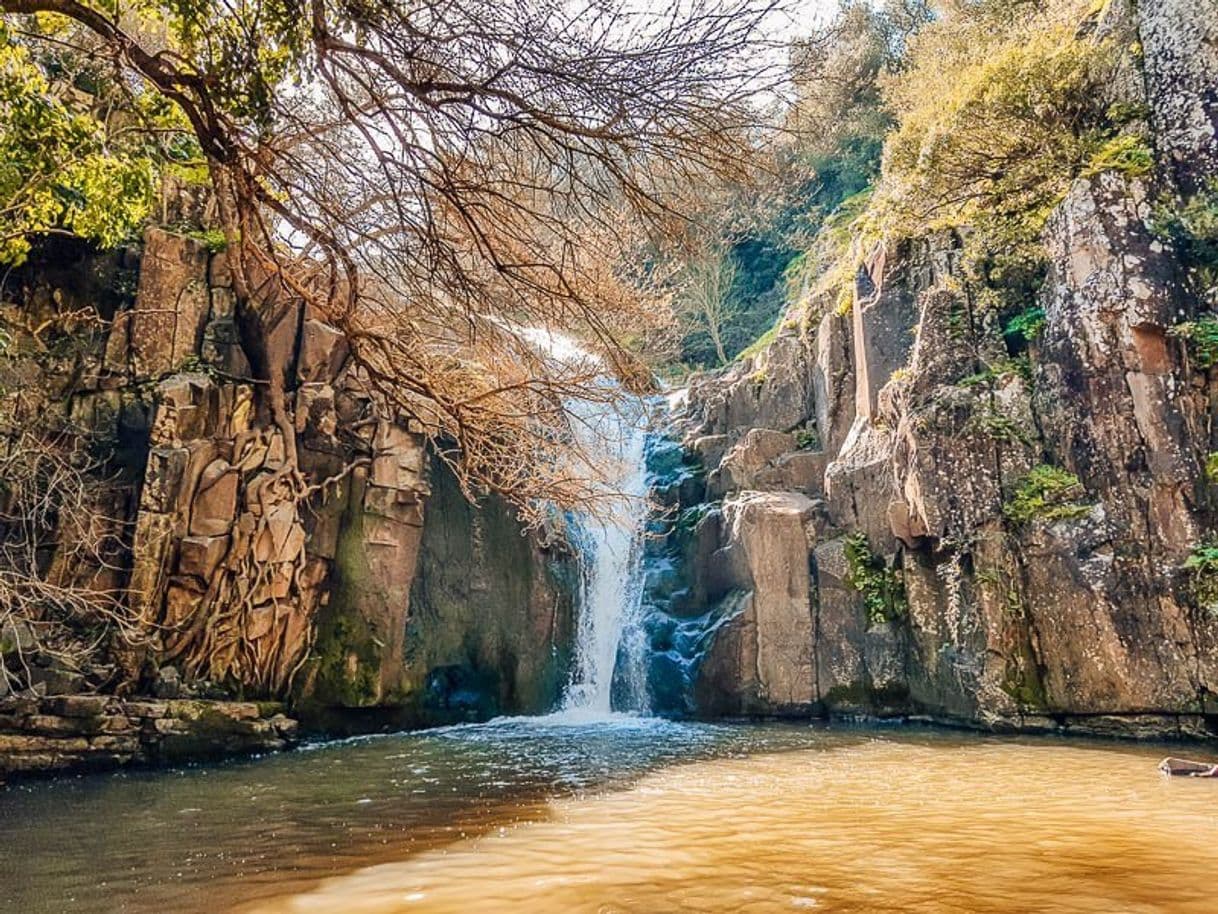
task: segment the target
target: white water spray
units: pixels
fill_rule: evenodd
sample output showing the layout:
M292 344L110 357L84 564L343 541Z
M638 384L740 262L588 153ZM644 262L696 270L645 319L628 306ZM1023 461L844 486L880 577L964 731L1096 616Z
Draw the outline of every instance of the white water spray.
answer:
M601 719L613 713L613 684L619 682L620 711L645 712L648 708L645 672L645 640L641 625L641 535L647 512L647 476L645 467L646 405L641 399L625 399L615 404L580 402L569 404L581 446L600 461L606 472L606 493L614 495L612 511L576 515L582 582L574 669L562 702L560 716L573 719ZM556 358L569 363L596 359L568 337L543 331L528 330L525 335Z
M627 499L608 517L586 517L582 519L584 539L582 554L584 586L577 641L576 668L563 702L564 711L603 715L611 712L615 668L626 706L618 710L641 711L647 710L643 634L639 625L641 591L640 570L640 533L645 520L647 485L644 460L643 410L641 404L622 415L614 413L603 418L608 426L597 443L606 449L616 471L609 485Z

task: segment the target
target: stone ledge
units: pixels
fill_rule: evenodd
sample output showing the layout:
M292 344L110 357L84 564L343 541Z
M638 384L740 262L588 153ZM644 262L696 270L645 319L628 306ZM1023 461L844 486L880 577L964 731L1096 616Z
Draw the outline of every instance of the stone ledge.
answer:
M128 765L171 764L281 750L294 746L299 725L276 703L231 702L196 700L124 700L102 694L39 698L11 698L0 700L0 780L12 775L45 774L111 769Z

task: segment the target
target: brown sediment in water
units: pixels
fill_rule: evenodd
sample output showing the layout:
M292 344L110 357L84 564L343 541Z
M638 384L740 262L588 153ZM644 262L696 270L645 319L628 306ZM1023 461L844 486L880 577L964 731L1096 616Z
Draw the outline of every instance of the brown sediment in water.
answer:
M842 912L1206 912L1218 910L1218 796L1212 783L1168 781L1155 772L1156 751L1032 741L912 741L882 739L844 746L697 762L654 772L624 790L588 798L552 800L546 819L499 830L327 881L312 890L243 908L253 914L360 914L503 912L617 914L621 912L772 912L802 910Z
M23 787L0 793L0 910L36 914L113 911L125 914L381 914L385 912L527 912L531 914L826 911L999 911L1212 912L1218 861L1218 781L1164 778L1156 769L1167 747L1044 739L1004 739L903 728L882 730L798 725L715 726L640 719L576 726L528 719L347 742L247 763L173 772L144 772Z

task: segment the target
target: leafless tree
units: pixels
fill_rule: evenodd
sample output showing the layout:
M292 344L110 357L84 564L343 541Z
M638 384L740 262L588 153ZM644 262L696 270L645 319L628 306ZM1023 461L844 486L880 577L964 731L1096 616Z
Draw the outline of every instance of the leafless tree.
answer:
M32 660L53 661L70 671L84 671L91 661L123 643L134 644L148 636L126 605L121 587L124 523L114 509L116 490L106 477L105 456L95 452L90 432L63 421L44 408L36 391L32 397L19 392L6 398L0 413L0 687L0 692L30 683Z
M720 245L711 245L689 261L685 271L685 280L679 294L682 316L693 327L707 334L713 346L720 365L727 365L728 357L724 342L724 332L735 312L730 296L736 275L736 266L730 252Z
M394 0L376 5L316 0L286 9L280 0L194 4L166 40L132 9L74 0L0 0L7 13L59 12L93 35L117 67L173 101L183 112L210 168L234 269L243 346L262 385L263 405L291 445L291 420L281 371L265 341L281 310L304 298L315 312L344 331L371 390L388 410L418 419L470 492L499 491L527 512L540 497L568 504L590 493L550 452L568 436L562 400L588 392L587 378L553 370L512 329L526 324L573 331L591 342L612 372L636 388L647 376L619 343L619 330L655 315L654 298L621 261L638 233L660 234L680 218L681 198L703 175L737 171L761 124L749 101L778 76L759 49L759 28L774 0L679 0L657 11L619 2L560 3L555 0ZM290 59L276 70L263 61Z
M23 40L68 42L108 66L133 93L157 93L176 107L209 172L237 299L236 326L256 383L260 421L279 428L286 451L284 466L263 486L304 503L320 484L299 470L287 354L274 351L275 326L302 306L345 333L358 377L383 418L416 422L471 497L494 491L509 500L527 522L541 521L545 503L568 507L604 497L596 460L574 435L572 399L605 401L648 387L651 377L620 342L624 330L635 334L665 319L668 305L662 287L633 254L681 231L686 204L704 178L742 173L765 125L751 102L778 82L777 58L761 47L761 25L777 0L676 0L657 9L621 0L194 0L171 7L95 0L0 0L5 14L55 13L68 18L76 31L44 39L31 28ZM280 673L237 670L234 643L191 630L180 648L187 667L282 688ZM573 333L598 355L599 363L555 358L520 328ZM216 601L195 617L239 629L242 610Z

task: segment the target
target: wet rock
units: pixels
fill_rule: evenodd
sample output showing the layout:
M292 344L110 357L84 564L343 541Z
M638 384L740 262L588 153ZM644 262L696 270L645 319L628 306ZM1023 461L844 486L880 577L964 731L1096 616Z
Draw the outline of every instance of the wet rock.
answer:
M166 665L159 670L152 690L154 695L159 698L170 699L182 697L183 692L183 685L181 677L176 667Z

